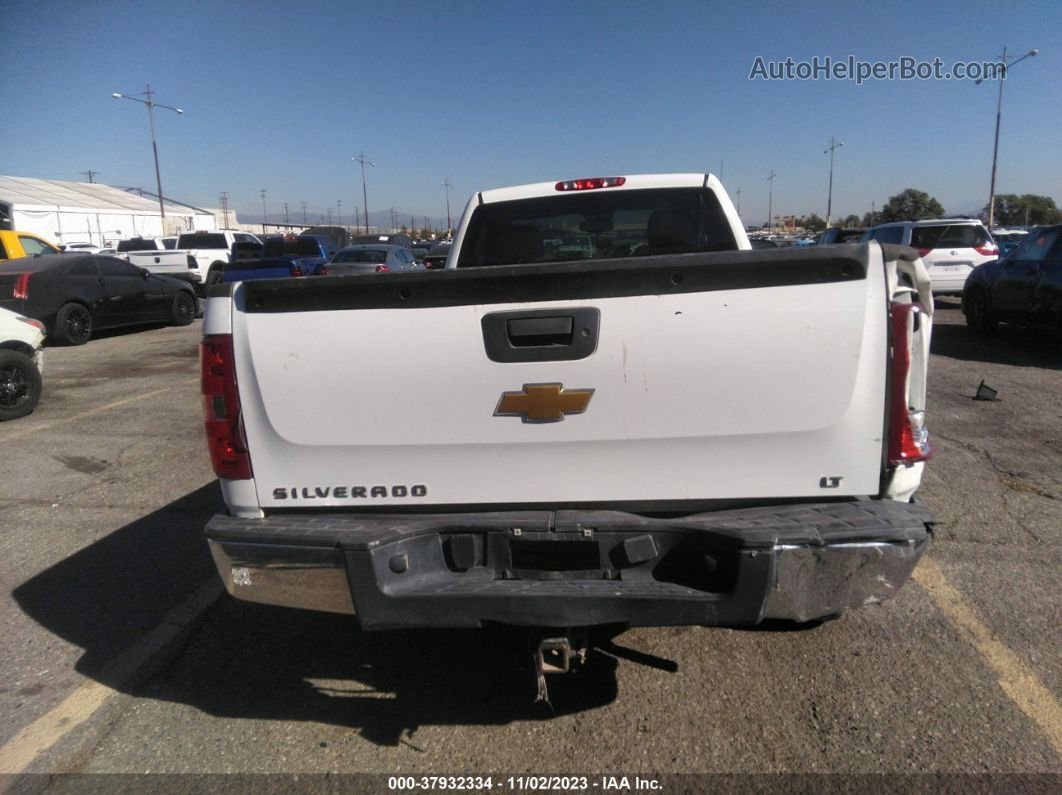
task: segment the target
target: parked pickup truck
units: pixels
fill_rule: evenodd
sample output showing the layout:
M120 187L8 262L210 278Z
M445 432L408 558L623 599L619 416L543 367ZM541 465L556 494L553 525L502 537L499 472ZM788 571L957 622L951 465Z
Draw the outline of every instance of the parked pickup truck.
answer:
M263 246L263 256L292 256L301 258L318 260L322 262L327 261L337 251L337 247L328 236L307 234L292 235L273 235L264 239Z
M130 263L146 269L154 273L178 278L204 288L222 281L224 264L230 262L233 243L261 243L254 234L225 230L212 232L199 231L181 234L177 239L176 249L168 251L151 251L129 252L128 256Z
M914 497L928 453L924 401L933 302L925 269L914 250L876 244L753 251L727 193L715 176L682 174L582 179L477 192L464 211L445 271L225 284L209 291L201 356L207 441L228 509L205 528L218 570L230 594L249 601L354 614L363 629L480 626L491 621L545 629L537 658L539 674L564 668L582 649L582 630L600 625L754 625L768 618L807 622L892 597L909 576L930 539L931 515ZM561 236L589 237L574 261L542 242ZM306 394L328 409L305 412Z
M296 277L328 274L327 264L336 251L334 246L328 237L309 235L268 236L262 245L252 250L253 244L238 243L233 246L232 261L223 267L223 281L230 282L252 279Z

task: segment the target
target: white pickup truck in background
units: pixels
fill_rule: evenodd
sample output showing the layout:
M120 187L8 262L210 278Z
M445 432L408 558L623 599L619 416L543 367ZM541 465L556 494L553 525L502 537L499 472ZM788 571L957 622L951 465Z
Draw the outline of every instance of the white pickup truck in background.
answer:
M233 243L253 243L261 245L261 241L253 234L228 230L215 231L202 231L180 234L173 250L154 250L132 251L127 254L129 262L157 274L179 278L203 289L221 281L224 265L230 263Z
M929 450L923 420L933 301L925 269L914 250L873 244L752 252L736 211L717 178L702 174L667 174L549 182L476 193L464 212L445 271L220 284L208 293L201 358L207 437L228 510L205 529L219 572L231 594L250 601L354 614L364 629L479 626L491 622L541 627L563 636L538 649L539 672L566 669L582 629L595 626L754 625L766 619L814 620L895 595L930 541L931 515L913 500Z

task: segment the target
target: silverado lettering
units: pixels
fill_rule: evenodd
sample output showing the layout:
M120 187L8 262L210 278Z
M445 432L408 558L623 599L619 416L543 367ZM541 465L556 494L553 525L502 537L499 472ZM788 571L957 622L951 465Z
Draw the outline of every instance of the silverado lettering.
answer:
M342 486L278 487L273 489L273 497L277 500L300 499L340 499L391 498L426 497L428 493L427 485L418 484L410 486L403 485L383 486Z

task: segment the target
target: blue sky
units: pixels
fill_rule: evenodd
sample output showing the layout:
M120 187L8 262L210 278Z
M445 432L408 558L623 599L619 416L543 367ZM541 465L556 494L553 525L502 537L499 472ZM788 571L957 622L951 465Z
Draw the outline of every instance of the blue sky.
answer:
M774 213L825 215L831 135L846 145L835 152L833 214L864 213L907 187L928 191L951 213L976 213L988 200L998 83L945 80L749 80L756 59L895 61L992 61L1002 52L1041 51L1015 67L1005 85L997 192L1047 194L1062 204L1062 14L1061 2L862 3L567 2L375 2L312 0L301 2L0 0L0 174L79 181L92 169L101 183L155 189L147 109L110 93L138 94L150 83L159 103L183 107L184 115L156 109L157 138L164 193L189 203L217 208L222 190L240 215L261 216L263 188L270 218L279 221L286 201L293 221L301 220L303 201L313 222L341 201L344 220L363 203L360 170L349 158L363 151L377 166L366 170L371 213L394 207L402 220L446 217L446 178L454 220L475 189L575 177L706 170L720 174L748 224L766 220L770 170L775 170Z

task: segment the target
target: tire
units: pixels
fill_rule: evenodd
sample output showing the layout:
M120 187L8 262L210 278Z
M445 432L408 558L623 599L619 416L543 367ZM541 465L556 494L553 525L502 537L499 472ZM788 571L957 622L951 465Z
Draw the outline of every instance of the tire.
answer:
M223 281L223 268L220 266L212 266L208 272L204 287L208 290L211 287Z
M92 335L93 329L93 320L90 311L82 304L71 302L62 306L57 313L52 336L59 345L82 345L88 342Z
M191 324L197 315L198 311L198 302L193 293L185 290L181 290L174 296L171 308L171 316L170 321L172 325L181 326L185 326Z
M987 294L981 286L970 289L965 299L963 308L968 328L979 334L988 334L994 332L998 326L998 322L992 314L988 304Z
M31 413L38 403L42 390L42 381L40 373L33 359L25 354L10 350L0 350L0 421L15 419Z

